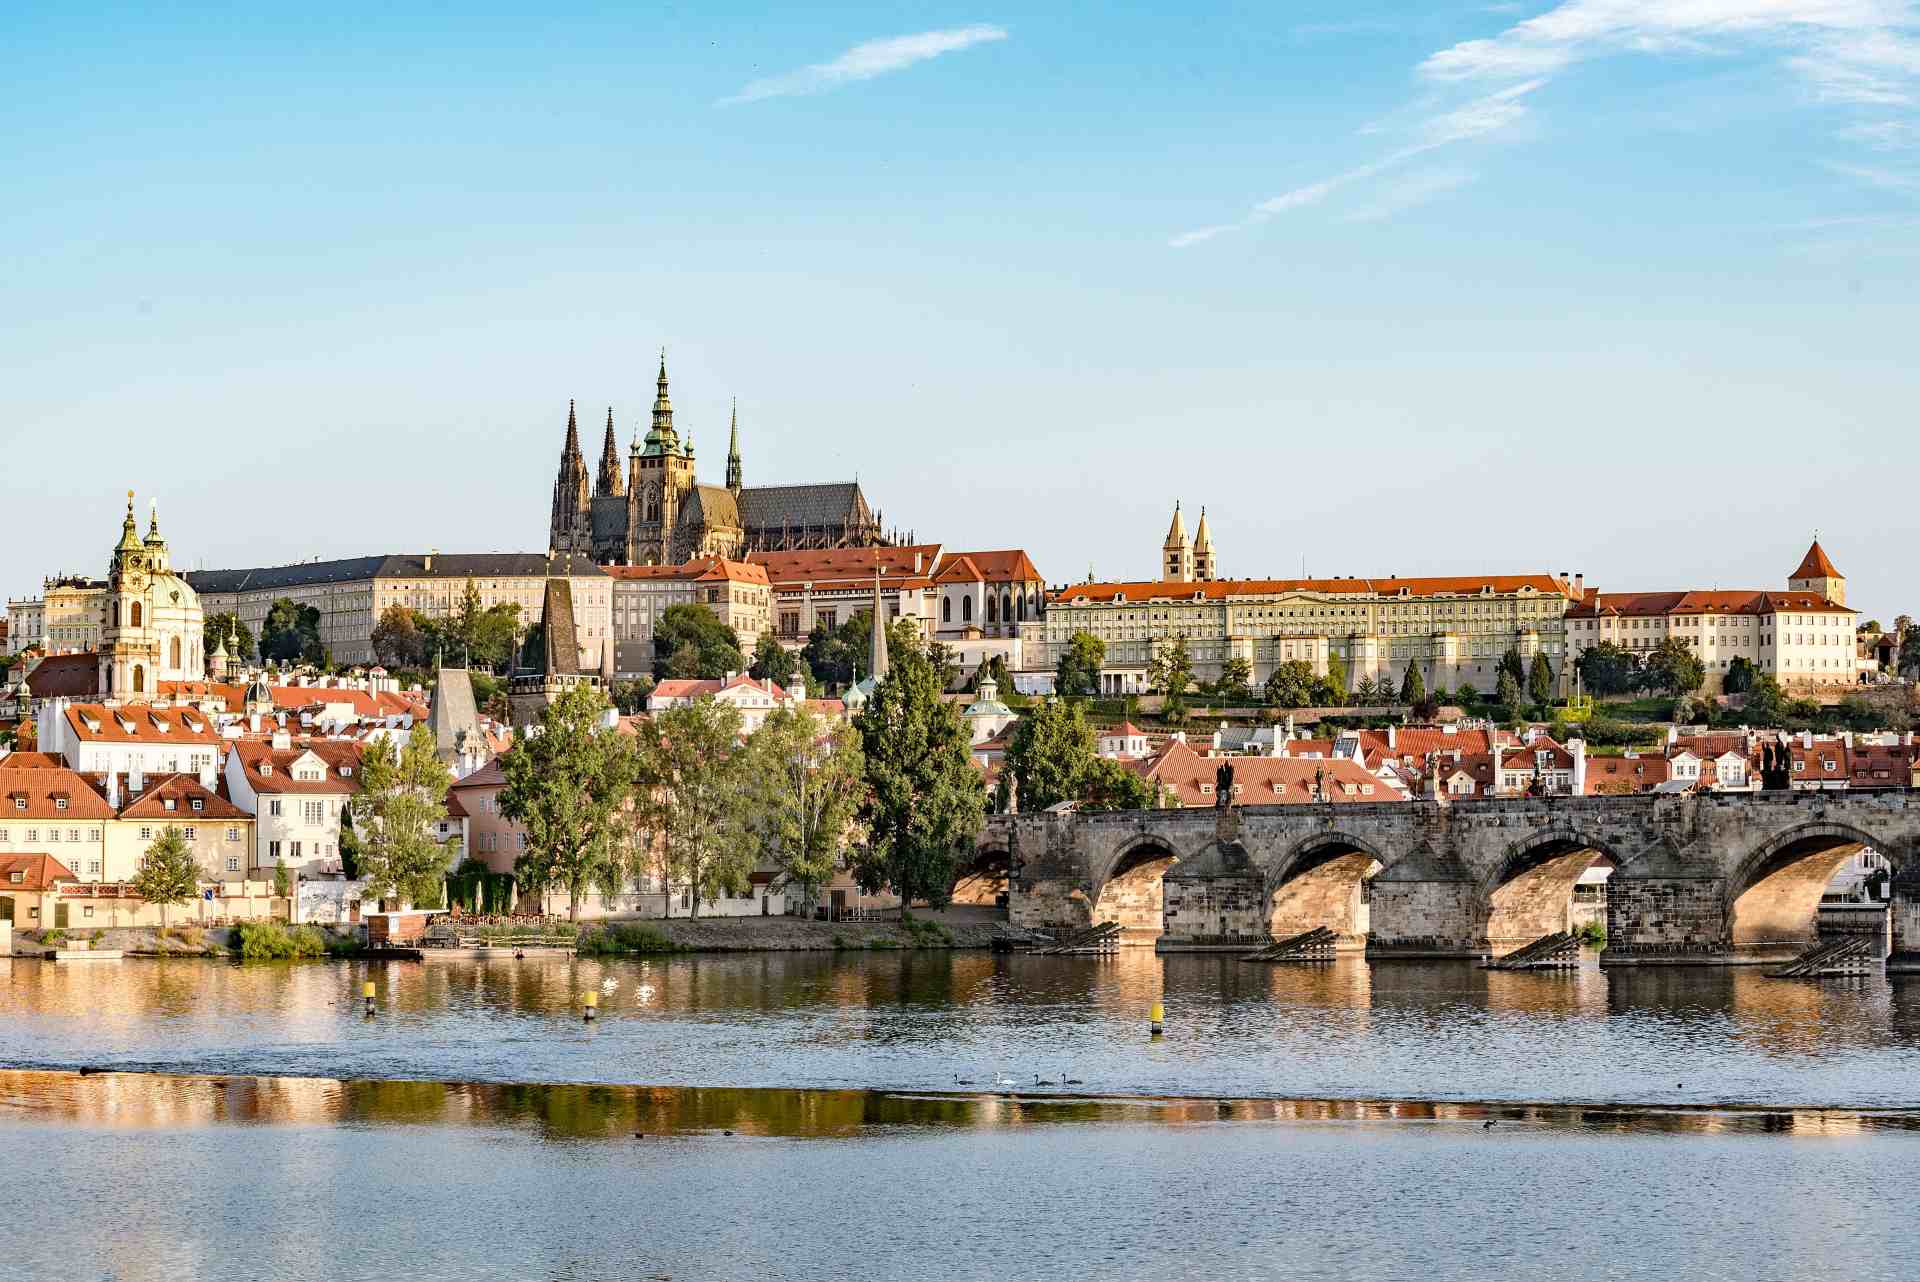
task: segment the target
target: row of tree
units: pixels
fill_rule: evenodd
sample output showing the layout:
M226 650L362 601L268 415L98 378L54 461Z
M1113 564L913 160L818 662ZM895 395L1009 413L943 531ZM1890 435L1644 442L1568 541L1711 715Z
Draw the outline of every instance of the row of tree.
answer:
M709 698L661 711L629 735L605 728L605 698L588 687L575 687L545 711L538 733L523 736L502 760L506 778L500 813L527 829L527 847L515 865L522 892L566 891L574 908L593 890L615 895L637 878L651 877L664 887L688 887L696 916L700 900L743 891L756 868L770 868L776 882L816 888L845 866L869 893L889 887L905 901L944 902L985 809L984 790L969 758L970 736L956 708L942 698L942 676L909 623L893 632L890 673L852 724L830 724L803 707L775 710L753 733L743 735L739 711Z

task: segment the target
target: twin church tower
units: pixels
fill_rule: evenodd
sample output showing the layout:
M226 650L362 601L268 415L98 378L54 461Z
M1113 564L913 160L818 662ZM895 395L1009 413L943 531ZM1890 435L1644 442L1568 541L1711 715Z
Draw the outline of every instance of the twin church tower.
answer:
M1217 579L1217 563L1215 550L1204 507L1196 530L1190 541L1187 533L1179 504L1177 500L1169 531L1163 547L1162 571L1164 582L1208 582Z

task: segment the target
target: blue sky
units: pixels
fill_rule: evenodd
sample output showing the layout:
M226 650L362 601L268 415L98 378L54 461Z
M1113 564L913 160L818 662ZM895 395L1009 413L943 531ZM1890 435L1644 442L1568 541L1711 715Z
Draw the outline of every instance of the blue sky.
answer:
M738 396L749 482L858 478L889 520L955 547L1025 545L1050 580L1148 575L1174 499L1208 510L1228 574L1575 571L1613 589L1779 584L1817 527L1863 609L1912 610L1920 267L1920 5L1902 0L1570 0L1566 3L1202 5L1034 9L963 6L338 6L325 8L9 5L0 33L0 383L11 509L0 587L17 594L53 570L102 568L127 487L157 497L177 558L213 566L408 549L539 549L568 397L579 398L594 451L608 404L625 439L645 425L657 348L667 346L679 422L718 481L730 398Z

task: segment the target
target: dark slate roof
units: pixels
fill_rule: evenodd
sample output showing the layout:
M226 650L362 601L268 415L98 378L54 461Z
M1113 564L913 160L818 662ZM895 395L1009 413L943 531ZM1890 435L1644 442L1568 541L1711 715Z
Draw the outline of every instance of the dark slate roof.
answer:
M478 710L468 670L442 668L437 673L429 714L428 723L435 737L438 754L445 760L451 760L459 746L461 734L476 734L480 732Z
M741 528L752 529L778 529L784 527L847 525L871 520L869 509L857 482L804 485L751 487L743 489L737 497Z
M76 699L92 699L98 696L98 656L93 651L47 656L27 676L26 683L30 695L37 699L64 697Z
M570 581L562 578L551 578L546 581L542 618L546 654L545 673L549 676L580 675L577 634L572 602Z
M708 485L695 485L682 515L689 522L704 524L708 529L741 529L740 511L732 492L723 487ZM746 495L744 491L740 499L743 505Z
M351 558L247 569L190 571L183 576L197 593L232 593L389 578L539 577L552 573L591 577L605 572L588 558L565 556L550 558L541 553L485 553L481 554L433 554L431 570L427 566L427 554L404 554Z

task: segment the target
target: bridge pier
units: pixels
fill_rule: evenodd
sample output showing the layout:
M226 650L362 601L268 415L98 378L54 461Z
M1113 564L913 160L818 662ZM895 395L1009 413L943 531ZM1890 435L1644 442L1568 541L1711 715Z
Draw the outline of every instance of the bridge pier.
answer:
M1709 964L1731 960L1725 878L1714 867L1688 861L1670 836L1664 837L1643 853L1615 871L1608 883L1607 946L1600 956L1603 967L1670 964Z
M1417 848L1376 875L1371 882L1370 933L1366 949L1368 958L1479 958L1488 954L1478 885L1458 859L1436 852L1431 844L1423 841Z
M1920 974L1920 859L1909 859L1905 867L1897 873L1892 882L1890 909L1891 952L1885 965L1889 974Z

